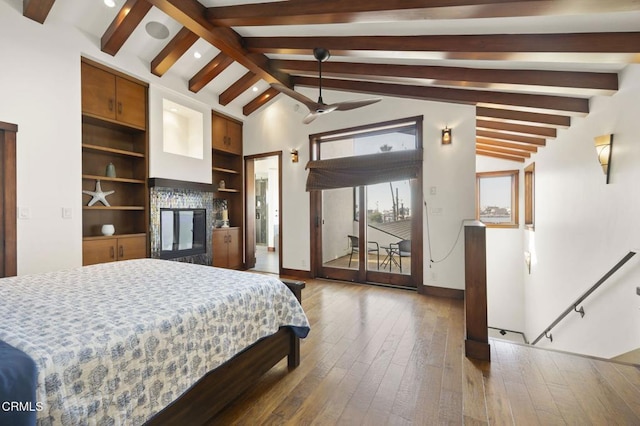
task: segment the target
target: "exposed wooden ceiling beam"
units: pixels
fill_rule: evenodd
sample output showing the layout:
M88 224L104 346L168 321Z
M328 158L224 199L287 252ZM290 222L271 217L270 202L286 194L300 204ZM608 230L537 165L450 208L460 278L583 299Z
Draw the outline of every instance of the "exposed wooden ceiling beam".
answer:
M288 75L271 69L269 59L264 55L251 53L246 50L242 37L229 27L217 27L206 20L206 8L196 0L145 0L205 40L261 78L270 83L280 83L289 86L290 80Z
M478 155L497 158L502 159L518 162L520 162L524 163L525 159L524 158L515 156L498 153L476 149L476 154Z
M334 62L325 62L322 67L325 74L395 77L399 78L432 79L443 81L454 81L484 83L494 83L575 88L601 90L611 94L618 90L618 73L574 72L535 70L492 69L432 66ZM272 66L285 72L294 74L298 72L310 72L317 73L318 69L317 61L272 60Z
M43 24L47 17L52 7L56 0L23 0L23 16L24 16L42 24Z
M144 18L153 5L144 0L127 0L101 38L101 50L104 52L114 56L124 44L129 37Z
M219 101L220 105L226 105L252 86L258 82L261 78L252 72L249 71L242 77L229 87L223 92L219 96Z
M506 142L487 138L477 137L475 143L484 145L515 149L515 150L519 150L528 151L533 153L537 152L538 148L537 146L528 144L520 143L516 143Z
M372 0L364 2L337 0L297 0L299 1L237 5L222 7L212 7L207 10L207 17L212 23L222 26L292 25L323 24L400 20L435 19L477 18L536 15L548 8L548 2L537 0L407 0L400 1Z
M391 84L333 79L323 79L323 87L333 89L356 92L409 98L474 104L481 103L516 106L551 110L553 111L560 110L578 115L586 115L589 111L589 99L556 96L524 94L476 90L470 90L397 84ZM319 79L310 77L294 77L295 85L311 87L318 87Z
M476 149L484 151L500 153L525 158L531 158L531 152L525 151L515 150L502 148L489 145L476 144Z
M552 126L568 128L571 123L571 117L569 116L557 115L522 111L503 109L484 107L478 106L476 109L476 116L479 117L494 119L500 119L519 122L538 123Z
M189 80L189 89L193 92L198 92L234 62L234 60L225 54L221 52L211 61L204 67L193 77Z
M173 65L177 62L180 57L200 38L198 36L185 27L184 26L151 62L151 71L154 75L161 76Z
M349 36L327 37L248 37L244 39L248 50L253 52L285 54L307 54L315 47L321 46L330 50L336 55L351 51L371 50L376 51L420 51L443 52L506 53L541 52L554 53L638 53L640 49L640 32L603 32L599 33L518 34L456 35L392 36Z
M546 146L546 140L542 138L510 134L507 133L495 132L484 130L476 130L476 136L481 137L500 140L507 141L526 143L538 146Z
M547 138L556 138L557 132L555 128L547 127L533 126L496 121L484 120L476 119L476 128L489 129L501 131L526 135L539 136Z
M254 112L262 106L269 102L274 98L281 92L275 89L270 87L268 89L248 103L243 107L243 115L247 116Z

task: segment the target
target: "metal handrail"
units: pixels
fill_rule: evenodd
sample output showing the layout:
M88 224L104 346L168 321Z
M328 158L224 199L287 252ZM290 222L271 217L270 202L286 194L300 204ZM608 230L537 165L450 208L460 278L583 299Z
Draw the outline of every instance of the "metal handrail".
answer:
M584 309L580 304L612 275L635 255L637 251L633 250L626 255L614 266L599 280L588 290L574 302L535 339L531 344L534 345L545 336L553 342L553 337L550 333L551 329L554 327L571 312L575 312L580 313L582 318L585 314Z

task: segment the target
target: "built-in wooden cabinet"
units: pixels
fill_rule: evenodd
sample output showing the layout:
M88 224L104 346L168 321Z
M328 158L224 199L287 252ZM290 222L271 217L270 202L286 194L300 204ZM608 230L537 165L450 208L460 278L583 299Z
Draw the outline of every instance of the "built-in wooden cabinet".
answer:
M237 155L242 155L242 123L214 112L212 115L212 147L217 150Z
M141 234L137 235L124 235L117 237L89 237L84 239L83 246L83 264L86 265L132 259L142 258L146 257L147 249L147 241L146 234Z
M148 86L140 81L83 58L82 67L82 190L95 192L99 181L102 192L115 191L105 198L109 205L98 202L89 207L92 196L83 193L83 264L88 264L148 256L149 198L147 185L148 173L147 92ZM114 224L115 236L103 236L101 230L103 224ZM116 175L107 172L109 165Z
M231 227L229 228L215 228L213 231L213 266L234 269L240 269L243 265L242 251L243 247L242 230L238 227Z
M244 190L242 144L242 122L212 111L212 179L214 191L214 198L226 200L229 221L229 225L238 235L232 236L233 246L231 253L232 261L228 262L230 268L238 268L243 266L243 232L244 210ZM216 234L214 231L214 242L213 246L214 266L219 266L225 262L219 260L220 264L216 265L216 251L219 250L216 240ZM225 243L219 239L218 243ZM221 260L225 255L220 255ZM229 245L226 245L228 251Z
M147 87L136 82L126 77L123 77L103 68L82 60L82 106L83 114L90 115L103 119L111 120L141 129L146 131L146 111Z

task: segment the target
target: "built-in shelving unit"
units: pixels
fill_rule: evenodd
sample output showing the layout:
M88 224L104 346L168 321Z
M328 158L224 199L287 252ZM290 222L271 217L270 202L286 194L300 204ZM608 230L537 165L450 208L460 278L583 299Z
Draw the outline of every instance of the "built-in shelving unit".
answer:
M214 191L214 198L226 200L230 228L214 228L213 243L213 266L233 268L241 268L243 264L243 247L244 191L242 145L242 122L216 112L212 112L212 179Z
M147 184L148 177L147 84L90 60L82 58L82 190L95 191L99 181L103 192L115 191L106 197L109 206L98 203L88 207L91 195L83 194L83 264L99 263L148 256L149 200ZM110 236L102 235L101 229L103 224L114 224L115 234ZM107 167L112 164L116 176L107 176Z

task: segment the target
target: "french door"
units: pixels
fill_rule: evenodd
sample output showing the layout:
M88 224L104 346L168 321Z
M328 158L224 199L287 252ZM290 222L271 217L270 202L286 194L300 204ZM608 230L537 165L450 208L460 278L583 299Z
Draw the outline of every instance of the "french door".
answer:
M312 137L312 152L317 160L320 180L323 170L331 169L327 175L329 184L321 183L322 190L311 190L312 260L312 270L315 276L349 281L415 288L422 280L422 171L420 132L416 123L405 122L381 123L381 128L367 128L360 132L348 135ZM420 158L381 171L389 162L412 156ZM354 174L353 181L360 183L349 186L343 184L351 182L350 172ZM333 166L343 169L334 171ZM348 174L343 179L342 172Z

